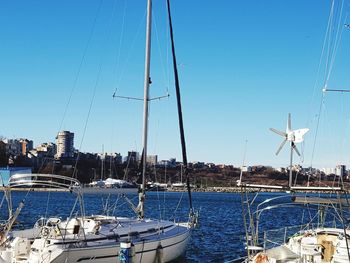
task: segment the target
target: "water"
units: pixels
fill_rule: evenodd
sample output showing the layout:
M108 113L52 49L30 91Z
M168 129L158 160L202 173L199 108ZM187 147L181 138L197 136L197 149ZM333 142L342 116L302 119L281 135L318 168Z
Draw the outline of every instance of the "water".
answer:
M193 230L192 239L186 253L186 262L225 262L239 257L244 255L244 230L242 218L241 201L241 195L232 193L197 193L192 193L193 197L193 204L195 209L200 211L199 226ZM31 227L40 216L54 216L65 218L70 215L71 211L76 199L74 194L69 193L51 192L13 192L13 202L15 206L20 200L24 199L25 205L18 220L21 224L16 227ZM186 193L160 192L162 193L148 192L146 199L146 209L145 213L147 217L167 219L175 219L178 221L186 221L188 213L188 197ZM135 216L130 207L122 197L114 196L109 197L98 195L85 195L84 199L86 215L106 213L118 216L126 216L131 217ZM300 220L297 216L288 209L282 210L282 214L267 213L265 223L262 228L281 227L287 224L292 225ZM259 198L272 197L277 194L269 193L264 193ZM137 195L127 195L136 204L137 202ZM77 204L73 214L78 212L79 206ZM6 213L2 213L1 217L6 219Z

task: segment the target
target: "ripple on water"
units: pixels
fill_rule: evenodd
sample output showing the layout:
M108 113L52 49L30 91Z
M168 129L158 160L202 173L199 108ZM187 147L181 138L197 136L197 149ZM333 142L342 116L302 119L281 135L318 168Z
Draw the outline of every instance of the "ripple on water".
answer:
M200 210L199 226L193 230L192 238L186 253L186 259L181 259L180 262L222 262L234 259L244 255L244 230L242 221L241 198L241 194L227 193L201 193L195 192L193 195L193 204L196 210ZM57 193L30 192L26 198L26 193L20 192L13 192L13 202L16 206L20 200L25 199L25 205L19 217L20 227L27 227L32 226L39 217L47 215L65 218L70 214L75 201L75 195L68 193ZM186 193L154 193L147 193L146 203L147 201L146 214L148 217L169 219L174 217L178 220L186 220L188 213L188 197ZM123 198L119 198L115 196L108 197L99 195L86 195L84 198L86 214L99 214L103 212L103 206L109 198L109 213L113 213L118 216L135 216ZM265 214L266 219L262 225L263 228L278 227L279 223L282 227L285 223L292 224L297 220L294 215L287 210L283 212L283 216L272 213ZM136 203L138 198L135 194L128 197ZM183 199L175 213L174 208L178 205L179 199ZM6 213L1 213L2 218L6 217Z

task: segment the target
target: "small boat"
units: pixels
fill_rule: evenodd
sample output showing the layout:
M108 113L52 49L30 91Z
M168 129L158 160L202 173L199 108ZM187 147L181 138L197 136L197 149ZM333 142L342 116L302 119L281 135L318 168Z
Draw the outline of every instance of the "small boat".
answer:
M139 186L137 184L131 183L127 181L119 179L107 178L106 180L94 181L87 185L84 185L81 190L84 194L122 194L133 193L137 193L138 191Z
M161 192L163 191L167 191L168 187L168 185L164 183L154 182L147 182L146 187L147 191L157 191L155 192L159 191Z

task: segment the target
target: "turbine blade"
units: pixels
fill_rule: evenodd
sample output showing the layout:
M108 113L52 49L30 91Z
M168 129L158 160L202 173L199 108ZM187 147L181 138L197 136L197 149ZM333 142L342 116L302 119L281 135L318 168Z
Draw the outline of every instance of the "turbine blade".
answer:
M287 137L287 133L277 130L273 128L270 128L271 131L283 137Z
M292 144L292 147L298 155L298 156L302 156L301 155L296 146L293 142Z
M291 113L288 113L288 117L287 128L286 133L289 133L291 130Z
M305 139L303 138L304 136L309 130L308 128L302 128L304 129L299 129L294 131L295 139L294 138L294 143L299 143L303 141Z
M284 140L283 140L278 149L276 153L277 156L287 141L287 139L286 139Z

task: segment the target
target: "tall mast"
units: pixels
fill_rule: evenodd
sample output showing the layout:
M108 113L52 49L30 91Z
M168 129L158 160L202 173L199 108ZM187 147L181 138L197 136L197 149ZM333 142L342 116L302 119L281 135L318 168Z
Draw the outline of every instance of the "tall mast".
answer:
M149 86L151 82L150 77L150 66L151 44L151 34L152 12L152 0L147 0L147 11L146 34L146 39L145 60L145 64L144 87L144 99L143 122L143 158L142 177L142 181L141 190L139 194L139 218L144 219L144 211L145 191L145 187L146 165L147 150L148 128L148 115L149 105L148 107L149 99Z
M101 163L101 179L99 180L103 181L104 171L104 156L105 158L104 151L104 146L102 143L102 148Z
M180 87L178 74L176 57L175 52L175 47L173 33L172 21L171 17L170 4L170 0L167 0L168 14L169 23L170 31L171 43L173 59L173 65L175 81L176 94L177 100L177 104L179 123L180 135L182 150L183 163L184 173L186 178L186 182L189 198L190 213L192 216L193 212L192 199L190 185L189 175L188 170L187 155L185 137L183 123L182 111L181 100Z

